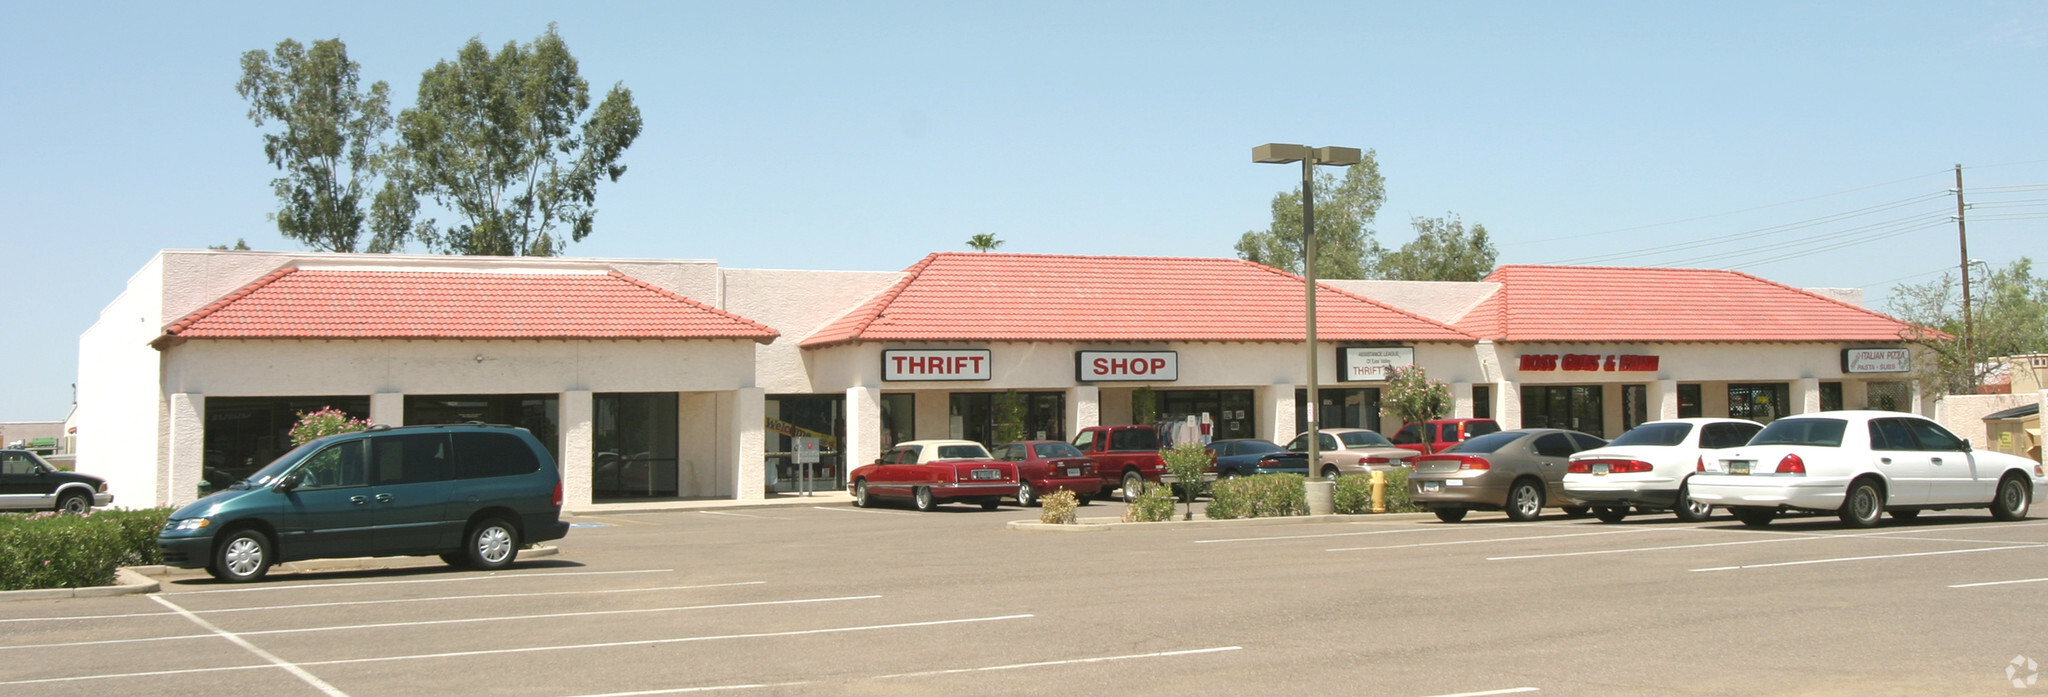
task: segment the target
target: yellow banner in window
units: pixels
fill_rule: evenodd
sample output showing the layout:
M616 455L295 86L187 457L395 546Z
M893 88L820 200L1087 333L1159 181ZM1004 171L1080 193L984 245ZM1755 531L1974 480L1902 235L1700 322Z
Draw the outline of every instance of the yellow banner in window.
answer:
M814 437L819 439L821 448L828 450L838 450L836 438L828 434L797 426L788 422L770 417L765 419L766 430L790 437Z

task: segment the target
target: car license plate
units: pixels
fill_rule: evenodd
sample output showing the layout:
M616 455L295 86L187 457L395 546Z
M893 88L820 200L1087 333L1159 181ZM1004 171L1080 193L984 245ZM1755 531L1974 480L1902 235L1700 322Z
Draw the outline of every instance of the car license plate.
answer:
M1591 474L1596 475L1606 475L1610 473L1610 465L1603 463L1598 463L1591 465Z
M1735 475L1749 475L1753 463L1750 461L1742 461L1736 460L1734 461L1728 461L1729 473Z
M1441 491L1443 482L1437 481L1426 481L1422 483L1422 491L1427 492L1436 492Z
M971 477L976 480L996 480L1001 479L1001 471L993 469L976 469L971 472Z
M1065 469L1067 477L1081 477L1081 469L1076 467L1071 467Z

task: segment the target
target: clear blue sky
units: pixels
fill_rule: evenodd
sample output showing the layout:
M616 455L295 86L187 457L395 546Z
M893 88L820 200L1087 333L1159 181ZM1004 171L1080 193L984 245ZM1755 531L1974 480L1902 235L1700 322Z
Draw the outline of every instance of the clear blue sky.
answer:
M1733 244L1600 259L1606 264L1732 267L1798 286L1863 286L1877 308L1896 281L1925 282L1957 263L1948 167L1964 164L1967 188L2048 184L2048 4L2011 2L1832 3L813 3L261 3L233 9L183 4L12 3L0 12L0 131L8 134L0 174L0 250L4 250L8 340L0 343L0 420L60 420L69 410L79 335L155 252L247 240L258 249L294 249L263 216L274 207L258 133L235 90L239 54L287 39L343 38L366 79L390 82L397 107L409 106L421 72L474 36L493 46L532 39L554 20L596 90L623 81L646 119L623 181L599 188L597 231L570 255L714 259L729 267L894 270L987 231L1015 252L1227 256L1241 232L1266 226L1271 195L1296 183L1297 169L1250 163L1251 146L1272 141L1375 148L1388 186L1377 234L1389 246L1411 238L1410 217L1454 212L1494 233L1504 263L1555 263L1750 233ZM1971 255L2001 265L2025 254L2048 262L2042 219L1991 220L1971 223ZM1980 196L2006 214L2041 212L2048 193L2021 188ZM1846 242L1828 252L1780 260L1771 244L1795 251ZM1899 202L1900 206L1833 221L1829 217Z

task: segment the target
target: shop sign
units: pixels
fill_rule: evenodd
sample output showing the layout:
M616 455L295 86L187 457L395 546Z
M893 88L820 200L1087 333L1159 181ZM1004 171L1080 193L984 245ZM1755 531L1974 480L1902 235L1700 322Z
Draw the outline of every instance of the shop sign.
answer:
M1387 379L1388 372L1394 368L1411 366L1414 362L1414 349L1410 347L1342 347L1338 354L1338 380L1343 381L1382 381Z
M988 381L992 378L991 353L988 349L900 349L883 351L883 381Z
M1178 379L1177 351L1077 351L1076 356L1077 382L1139 381L1158 382L1172 382Z
M1521 354L1518 369L1525 372L1550 372L1557 371L1580 372L1654 372L1660 369L1659 356L1651 355L1616 354Z
M1843 350L1842 367L1843 372L1852 374L1869 373L1898 373L1910 371L1910 350L1905 348L1855 348Z

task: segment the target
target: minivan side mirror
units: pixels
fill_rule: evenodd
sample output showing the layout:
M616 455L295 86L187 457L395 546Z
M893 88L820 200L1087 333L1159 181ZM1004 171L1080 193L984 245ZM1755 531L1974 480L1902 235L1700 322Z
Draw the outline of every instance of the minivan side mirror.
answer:
M302 481L301 475L297 473L293 473L282 478L274 485L273 489L280 493L288 493L299 487Z

